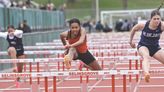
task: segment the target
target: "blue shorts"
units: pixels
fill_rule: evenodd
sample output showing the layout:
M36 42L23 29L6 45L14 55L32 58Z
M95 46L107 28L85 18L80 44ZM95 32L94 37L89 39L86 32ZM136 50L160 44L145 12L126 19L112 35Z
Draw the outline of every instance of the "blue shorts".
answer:
M16 49L17 55L16 56L18 57L24 55L24 49L22 48L20 49Z
M152 57L157 51L161 49L162 48L158 45L147 45L140 43L139 43L137 47L137 49L138 49L143 46L147 47L149 51L149 55Z

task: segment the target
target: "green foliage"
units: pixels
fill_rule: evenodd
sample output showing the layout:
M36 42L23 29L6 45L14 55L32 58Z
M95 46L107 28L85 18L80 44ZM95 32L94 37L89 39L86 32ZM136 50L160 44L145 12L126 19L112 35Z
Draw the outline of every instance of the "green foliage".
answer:
M54 4L57 9L59 9L60 6L64 3L68 4L67 5L66 18L68 19L74 17L76 17L82 19L89 16L90 17L95 17L96 13L95 15L95 7L93 3L97 2L95 1L97 0L75 0L75 2L73 3L68 3L68 0L33 0L36 2L41 4L45 4L49 2L55 3ZM131 10L132 9L153 9L157 8L160 4L162 0L127 0L128 2L127 9ZM99 0L99 5L100 11L103 10L122 10L123 8L123 1L125 0Z
M68 0L32 0L34 1L41 4L45 4L49 2L50 2L54 3L57 8L64 3L67 3L68 3L68 9L69 8L70 9L77 9L81 8L81 9L85 8L89 9L87 8L92 8L92 2L94 1L90 0L75 0L75 3L69 3L68 2ZM143 9L152 8L156 8L160 4L162 0L127 0L128 2L128 9ZM122 5L123 0L99 0L100 4L99 4L101 9L111 9L109 10L116 9L123 9L123 3Z

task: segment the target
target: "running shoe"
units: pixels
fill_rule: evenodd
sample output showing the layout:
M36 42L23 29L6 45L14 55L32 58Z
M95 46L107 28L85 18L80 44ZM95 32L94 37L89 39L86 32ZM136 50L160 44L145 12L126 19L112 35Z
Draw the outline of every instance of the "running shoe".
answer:
M70 57L67 55L66 54L64 58L64 62L65 64L67 69L70 69L71 68L70 61Z
M150 82L150 74L145 74L145 76L144 77L146 82Z
M20 80L19 82L16 78L15 84L16 88L20 88Z

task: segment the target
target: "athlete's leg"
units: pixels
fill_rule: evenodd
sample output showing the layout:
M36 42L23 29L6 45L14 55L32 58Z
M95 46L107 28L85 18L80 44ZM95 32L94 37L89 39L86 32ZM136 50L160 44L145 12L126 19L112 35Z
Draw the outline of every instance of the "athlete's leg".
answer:
M19 73L21 73L23 71L23 67L24 63L17 63L17 68ZM18 56L18 59L24 59L25 57L25 55L20 55L22 56Z
M87 68L91 70L93 70L93 68L89 66L84 63L83 67Z
M77 57L77 53L75 48L71 48L68 50L68 54L66 54L64 58L64 62L66 66L67 69L70 69L71 67L70 63L73 59Z
M24 63L17 63L17 71L18 73L22 73L23 71L23 67ZM22 55L18 56L18 59L24 59L25 57L25 55ZM18 76L17 81L20 81L20 78ZM18 87L18 84L17 85Z
M149 82L150 76L149 72L150 68L150 57L148 48L144 46L142 46L141 48L140 46L138 53L139 51L139 53L143 58L143 60L142 65L145 76L145 81L148 82Z
M81 61L77 62L78 67L77 65L77 68L78 70L82 70L82 68L87 68L91 70L93 70L92 67L89 66L82 61Z
M88 65L89 66L90 66L92 70L102 70L102 69L96 60L95 60Z
M87 66L85 66L92 70L101 70L101 67L100 66L92 54L88 51L85 53L78 53L78 59L84 62Z
M15 48L13 47L9 47L8 50L8 55L9 55L11 59L16 59L17 58L16 55L17 53ZM14 66L13 72L17 72L17 68L15 67L17 67L16 63L13 63L13 68Z
M164 64L164 51L162 49L158 51L153 55L153 57L163 64Z

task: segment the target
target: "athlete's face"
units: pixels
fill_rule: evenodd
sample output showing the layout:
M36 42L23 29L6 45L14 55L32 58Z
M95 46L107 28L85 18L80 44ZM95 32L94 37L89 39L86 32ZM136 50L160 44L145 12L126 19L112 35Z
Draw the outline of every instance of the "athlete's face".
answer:
M9 33L16 31L12 28L8 28L8 33Z
M154 15L156 16L153 16L151 20L154 26L158 26L161 20L161 17L158 15Z
M75 35L77 35L80 29L80 27L78 23L72 23L70 26L70 28L71 32Z

